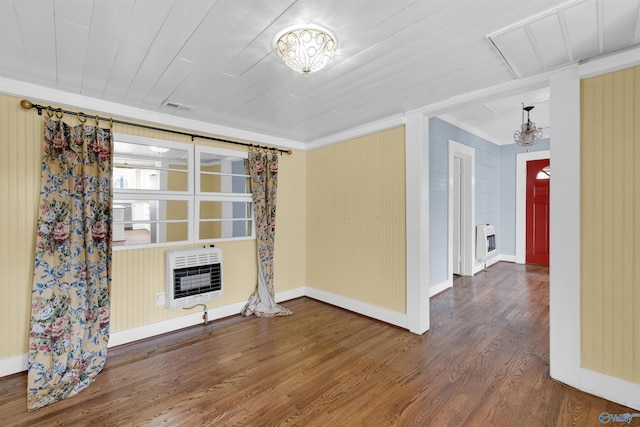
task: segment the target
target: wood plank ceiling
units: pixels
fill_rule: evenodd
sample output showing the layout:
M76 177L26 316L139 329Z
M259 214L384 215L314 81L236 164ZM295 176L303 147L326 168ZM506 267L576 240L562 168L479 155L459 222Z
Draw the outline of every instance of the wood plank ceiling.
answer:
M639 0L583 0L560 4L553 0L133 0L0 0L0 79L17 80L80 95L306 143L455 96L640 43ZM278 31L298 23L314 23L332 29L338 40L338 51L328 67L307 77L289 70L274 52L273 41ZM459 117L481 126L490 120L477 114L496 114L494 109L469 106L476 114L460 111ZM514 98L515 122L509 124L509 133L519 123L520 101ZM458 113L448 112L453 120Z

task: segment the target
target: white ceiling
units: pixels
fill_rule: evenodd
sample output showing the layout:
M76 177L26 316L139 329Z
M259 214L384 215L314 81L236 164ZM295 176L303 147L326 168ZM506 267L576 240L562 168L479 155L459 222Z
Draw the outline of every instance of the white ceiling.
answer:
M306 143L431 104L522 77L529 76L640 43L640 0L582 0L567 2L547 0L111 0L0 0L0 77L106 101ZM530 118L540 126L549 127L549 89L531 86L497 99L486 99L448 112L442 117L498 143L508 143L521 121L521 104L535 105ZM287 68L274 51L273 42L276 33L297 23L312 23L328 27L338 38L338 50L328 67L306 77Z

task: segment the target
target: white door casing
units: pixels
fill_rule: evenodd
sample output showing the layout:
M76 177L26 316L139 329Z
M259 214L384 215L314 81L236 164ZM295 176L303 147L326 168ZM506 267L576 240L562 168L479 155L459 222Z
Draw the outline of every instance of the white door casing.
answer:
M460 275L473 276L474 254L474 249L475 193L475 150L471 147L449 139L449 175L448 198L448 280L451 284L453 280L453 268L454 256L453 252L454 192L454 161L456 157L461 159L461 168L463 172L460 177L460 206L460 233L461 253Z

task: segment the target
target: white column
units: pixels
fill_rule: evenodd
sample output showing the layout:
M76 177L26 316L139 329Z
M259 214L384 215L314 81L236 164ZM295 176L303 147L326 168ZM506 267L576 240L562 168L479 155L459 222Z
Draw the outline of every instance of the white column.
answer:
M428 153L429 145L429 130L428 117L416 113L407 116L405 131L406 179L406 265L407 327L412 333L421 334L429 329L429 196L429 158Z
M551 377L571 385L577 385L580 365L580 84L577 67L557 73L550 79L551 109L551 168L553 175L553 182L550 189L550 280L550 369Z

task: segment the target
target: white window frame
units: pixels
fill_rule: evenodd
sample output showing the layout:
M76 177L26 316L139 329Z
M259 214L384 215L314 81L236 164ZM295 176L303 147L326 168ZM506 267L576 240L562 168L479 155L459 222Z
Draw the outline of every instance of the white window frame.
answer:
M201 166L201 154L212 154L237 159L248 160L248 152L199 145L195 145L195 193L194 208L195 212L194 227L194 235L199 242L213 242L222 240L227 241L255 239L255 223L253 218L252 199L251 193L215 192L208 192L202 191L200 184ZM206 221L217 221L222 222L223 234L231 234L233 227L233 221L237 220L250 221L251 227L248 236L234 237L225 237L209 239L199 239L201 218L200 217L200 202L204 201L223 202L241 202L249 204L249 213L248 217L237 219L232 218L232 212L228 212L223 208L223 218ZM235 174L230 170L224 170L224 164L220 174L222 179L226 177L230 178L227 185L231 185L231 178L235 176L250 177L245 174Z
M114 141L145 146L152 146L187 151L187 189L183 191L165 190L124 189L112 187L114 206L121 200L142 200L187 201L187 224L188 233L187 240L168 242L134 244L119 246L113 246L113 250L141 249L139 248L173 246L194 243L208 243L233 240L248 240L255 239L255 229L252 205L249 209L250 218L244 218L252 223L249 235L240 237L229 237L206 239L199 239L199 205L200 201L243 202L252 203L251 193L202 192L200 188L200 153L207 153L239 159L248 159L247 152L164 140L154 138L114 133L113 137ZM183 222L182 220L156 220L149 223L158 223ZM222 219L215 219L211 220L227 222ZM233 222L234 218L229 218L229 223ZM238 174L230 174L227 176L233 176Z

